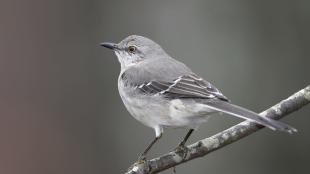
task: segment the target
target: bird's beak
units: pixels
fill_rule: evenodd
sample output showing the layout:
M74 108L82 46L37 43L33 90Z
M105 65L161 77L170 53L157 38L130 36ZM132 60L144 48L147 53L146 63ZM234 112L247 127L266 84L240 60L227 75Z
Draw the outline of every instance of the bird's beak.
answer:
M104 42L99 44L102 46L113 50L119 49L118 45L114 43Z

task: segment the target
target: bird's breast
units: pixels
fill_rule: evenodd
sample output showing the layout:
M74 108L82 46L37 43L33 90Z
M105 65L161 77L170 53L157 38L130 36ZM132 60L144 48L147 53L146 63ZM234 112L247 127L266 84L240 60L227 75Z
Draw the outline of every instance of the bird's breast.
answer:
M133 87L128 85L122 81L119 81L118 88L119 86L119 93L124 104L126 108L133 117L144 124L145 125L153 128L159 125L163 125L168 124L169 120L169 107L167 101L159 96L154 96L142 94L140 91Z

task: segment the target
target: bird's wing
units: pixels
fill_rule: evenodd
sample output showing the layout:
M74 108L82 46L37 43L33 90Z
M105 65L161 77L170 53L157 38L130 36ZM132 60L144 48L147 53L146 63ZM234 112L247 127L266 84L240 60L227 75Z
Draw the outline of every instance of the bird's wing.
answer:
M217 98L225 101L229 100L215 87L212 84L201 78L195 74L188 74L190 75L185 75L181 76L174 80L170 82L162 81L158 81L154 80L147 83L144 83L138 86L138 89L142 91L143 93L155 95L155 94L162 95L165 97L170 98L176 99L177 98L189 98L210 99Z
M296 129L286 124L260 115L254 112L236 105L229 103L227 98L216 88L210 83L204 80L198 76L194 74L180 76L180 77L171 82L153 81L148 82L141 85L137 87L142 92L146 94L153 95L163 95L163 96L171 99L184 98L192 98L197 100L197 102L205 104L208 108L234 116L245 119L253 121L264 126L268 127L273 130L277 130L292 133L297 131Z

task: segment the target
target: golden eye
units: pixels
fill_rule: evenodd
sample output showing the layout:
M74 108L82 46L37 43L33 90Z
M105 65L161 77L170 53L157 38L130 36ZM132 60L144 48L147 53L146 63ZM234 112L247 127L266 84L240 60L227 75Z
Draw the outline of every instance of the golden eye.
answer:
M130 53L134 53L136 51L136 47L134 46L130 46L129 45L128 50Z

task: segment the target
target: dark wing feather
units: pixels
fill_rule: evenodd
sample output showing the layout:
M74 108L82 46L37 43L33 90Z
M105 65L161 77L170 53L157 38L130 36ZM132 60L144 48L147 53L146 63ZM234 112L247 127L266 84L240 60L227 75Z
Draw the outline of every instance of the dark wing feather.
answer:
M198 76L194 74L189 74L191 75L184 75L170 82L152 81L148 83L145 83L139 86L138 89L147 94L152 94L150 95L157 94L162 95L168 98L197 98L206 99L217 98L225 101L229 100L216 88L210 83L204 80Z

